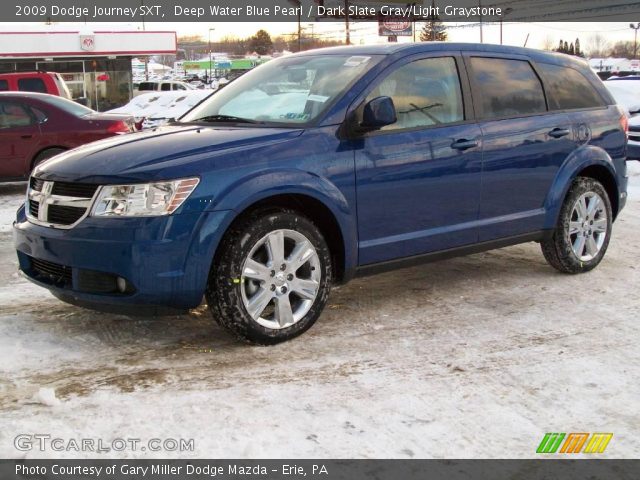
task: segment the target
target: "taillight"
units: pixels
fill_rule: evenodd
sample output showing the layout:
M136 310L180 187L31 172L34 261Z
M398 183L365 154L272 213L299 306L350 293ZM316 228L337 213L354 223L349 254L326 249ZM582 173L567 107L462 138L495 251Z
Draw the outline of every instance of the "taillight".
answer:
M131 130L128 124L124 121L118 121L113 123L107 127L107 132L109 133L116 134L129 133Z
M628 133L629 125L627 114L623 113L620 118L620 123L622 130L626 133Z

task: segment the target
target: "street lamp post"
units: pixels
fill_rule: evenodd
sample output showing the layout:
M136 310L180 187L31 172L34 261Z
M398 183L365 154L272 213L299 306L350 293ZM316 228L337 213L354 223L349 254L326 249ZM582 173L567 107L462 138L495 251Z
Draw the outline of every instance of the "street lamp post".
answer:
M637 37L638 29L640 29L640 23L635 24L635 25L632 23L629 25L631 29L634 29L634 54L633 58L637 60Z
M211 32L215 30L215 28L209 28L208 35L208 41L209 61L209 66L208 83L211 83L212 69L212 60L211 39Z

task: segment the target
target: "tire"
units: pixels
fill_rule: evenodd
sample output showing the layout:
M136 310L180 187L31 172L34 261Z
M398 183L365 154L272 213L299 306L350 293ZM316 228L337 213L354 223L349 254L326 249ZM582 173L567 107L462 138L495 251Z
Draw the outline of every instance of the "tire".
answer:
M594 179L585 177L578 177L573 182L567 194L560 211L557 225L551 237L541 242L542 251L545 258L550 265L561 272L573 274L590 271L600 263L606 252L610 240L612 229L612 210L610 200L606 191L600 182Z
M38 153L35 157L32 164L32 170L41 163L46 160L65 151L65 149L61 148L49 148Z
M332 268L330 251L319 229L310 220L291 210L267 211L263 210L251 213L232 226L223 239L212 267L206 293L209 308L219 324L237 337L250 343L270 345L291 339L303 333L313 325L324 308L329 294L332 278Z

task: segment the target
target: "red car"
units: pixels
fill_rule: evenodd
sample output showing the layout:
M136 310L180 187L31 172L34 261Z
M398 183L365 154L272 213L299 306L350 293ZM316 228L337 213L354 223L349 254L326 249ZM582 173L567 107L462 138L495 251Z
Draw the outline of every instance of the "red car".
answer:
M0 92L0 179L5 180L25 179L39 162L72 148L97 140L111 136L135 131L134 118L128 115L99 113L75 102L58 96L28 92Z

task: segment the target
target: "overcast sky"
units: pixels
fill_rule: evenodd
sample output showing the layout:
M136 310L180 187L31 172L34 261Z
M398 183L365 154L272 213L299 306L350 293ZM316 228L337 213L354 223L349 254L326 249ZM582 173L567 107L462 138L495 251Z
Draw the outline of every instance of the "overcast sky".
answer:
M629 27L629 23L614 22L532 23L512 23L504 22L503 27L503 44L525 46L542 49L547 41L557 44L560 39L572 42L576 37L580 38L583 49L587 48L591 37L598 33L607 38L610 43L622 40L634 41L634 31ZM229 35L243 37L253 35L259 28L263 28L273 35L290 34L297 32L296 22L268 23L259 24L234 22L216 23L170 23L146 23L145 28L149 30L175 30L179 36L197 34L207 41L210 33L212 42ZM377 36L377 24L372 22L351 23L351 40L353 44L383 42L387 40ZM480 27L476 24L449 23L447 32L450 41L471 42L480 42ZM320 35L344 40L344 22L316 22L314 23L303 23L304 33ZM500 43L500 26L496 24L483 24L482 32L484 43ZM15 30L18 25L20 30L51 28L42 24L24 23L1 23L0 30L8 31ZM80 28L86 25L80 22L57 24L53 29ZM142 29L142 23L128 24L131 29ZM90 24L85 26L96 30L106 25ZM127 24L112 24L108 26L126 27ZM418 22L416 30L420 30L422 24ZM399 41L411 41L410 37Z
M598 32L613 43L620 40L634 41L633 30L629 28L629 23L610 22L540 23L505 23L503 25L503 44L523 46L529 33L528 47L541 48L547 39L557 43L561 38L570 42L579 37L583 47L588 43L588 39ZM211 33L212 41L227 35L246 36L253 34L258 28L264 28L272 34L294 34L297 30L297 25L294 21L286 23L264 23L258 26L254 23L149 23L145 28L164 29L169 28L177 31L179 35L199 33L206 41L209 34L208 28L215 28ZM480 29L477 23L469 24L456 23L448 25L449 41L472 42L480 42ZM377 24L368 22L351 24L351 43L373 43L386 40L377 36ZM302 23L306 33L323 33L331 37L344 38L344 22L315 22L312 30L311 23ZM500 43L500 24L483 24L483 41L487 43ZM417 23L417 31L421 28L423 24Z

